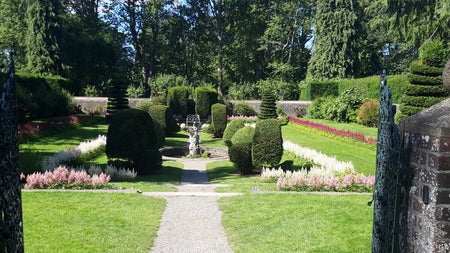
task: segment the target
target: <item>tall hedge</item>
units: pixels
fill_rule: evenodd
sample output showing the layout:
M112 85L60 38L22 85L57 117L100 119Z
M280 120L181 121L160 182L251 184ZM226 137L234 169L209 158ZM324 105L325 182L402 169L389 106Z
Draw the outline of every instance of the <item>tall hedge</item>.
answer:
M220 103L216 103L211 106L211 113L212 119L211 124L213 129L213 133L215 137L222 138L223 135L227 124L227 110L226 105Z
M218 99L218 95L217 91L213 87L207 86L201 86L196 88L194 92L195 108L196 113L200 115L201 118L207 118L208 115L211 115L211 106L216 103L217 103Z
M136 109L124 109L114 113L111 117L107 133L106 154L109 160L121 160L128 161L135 166L134 167L138 175L147 175L161 168L162 161L161 156L158 150L158 143L153 121L150 115L146 112Z
M261 120L256 123L254 137L253 135L252 154L252 159L253 165L257 168L267 167L271 167L276 166L280 162L283 152L283 142L281 128L280 123L275 119L268 119L264 120Z
M320 97L337 97L339 94L339 87L337 82L333 81L309 81L301 88L301 92L300 99L303 100L313 100Z
M106 111L108 116L110 116L116 112L120 110L129 108L129 102L127 96L127 85L124 81L118 80L113 80L111 83L110 93L109 93Z
M162 128L165 136L172 136L181 130L176 121L173 117L173 115L172 111L169 107L162 105L153 105L149 107L148 111L152 117L154 121L158 122Z
M188 102L189 96L189 87L185 86L177 86L169 88L167 96L167 106L170 107L173 113L176 114L185 116L187 113Z
M262 93L262 99L260 107L260 111L258 115L259 120L260 119L264 119L277 118L276 105L275 97L274 96L272 92L268 90L267 90Z

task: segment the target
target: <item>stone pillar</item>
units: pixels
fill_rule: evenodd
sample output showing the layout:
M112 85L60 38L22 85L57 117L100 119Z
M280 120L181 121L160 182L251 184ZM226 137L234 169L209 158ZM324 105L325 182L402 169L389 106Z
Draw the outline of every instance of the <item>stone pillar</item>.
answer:
M400 122L400 130L403 141L402 154L406 167L412 174L404 185L409 185L406 191L402 213L405 223L400 225L403 234L404 252L422 252L439 253L450 252L450 99L446 100Z

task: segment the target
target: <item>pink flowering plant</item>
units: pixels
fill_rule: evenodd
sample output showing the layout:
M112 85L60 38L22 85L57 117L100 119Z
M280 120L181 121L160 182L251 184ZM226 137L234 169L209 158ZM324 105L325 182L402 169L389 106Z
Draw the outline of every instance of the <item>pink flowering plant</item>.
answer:
M25 189L101 189L109 187L108 183L111 179L110 176L104 173L89 175L86 171L82 170L68 169L64 166L60 166L52 171L45 171L44 173L36 172L25 177L22 173L21 178L25 178L26 182L24 186Z
M345 162L339 161L334 157L330 157L314 150L303 147L288 141L284 141L283 145L284 149L303 159L310 161L315 165L308 169L301 169L297 171L285 171L280 168L263 168L260 178L266 181L271 180L276 180L277 184L277 189L288 191L327 191L350 192L371 192L373 189L375 178L374 176L366 176L355 172L352 162Z
M299 125L310 127L315 129L327 132L331 134L350 138L371 144L376 144L377 140L374 138L367 137L362 134L353 132L346 130L341 130L337 129L318 123L308 121L303 119L299 119L294 117L288 117L288 121L296 124Z

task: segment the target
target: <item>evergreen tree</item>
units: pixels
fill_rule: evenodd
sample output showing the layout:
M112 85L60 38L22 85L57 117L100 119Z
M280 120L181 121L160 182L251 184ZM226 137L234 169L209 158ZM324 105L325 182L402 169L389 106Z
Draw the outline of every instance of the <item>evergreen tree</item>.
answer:
M359 12L359 7L356 0L318 0L317 7L316 22L314 28L314 42L313 51L308 70L308 78L321 80L321 79L344 78L353 77L357 75L358 71L358 57L359 53L358 48L358 33L363 32L360 27L358 18Z
M275 97L274 96L272 92L268 90L265 90L262 95L262 99L260 107L260 111L258 115L259 120L260 119L266 119L277 118L276 105Z
M123 80L112 80L111 83L110 94L108 98L107 107L107 108L106 112L108 117L111 117L113 113L114 113L120 110L129 108L129 103L126 92L127 92L127 86Z
M33 73L46 74L58 74L59 66L59 46L60 24L59 17L61 9L61 3L57 0L34 0L28 2L26 17L28 28L26 35L26 53L27 69Z

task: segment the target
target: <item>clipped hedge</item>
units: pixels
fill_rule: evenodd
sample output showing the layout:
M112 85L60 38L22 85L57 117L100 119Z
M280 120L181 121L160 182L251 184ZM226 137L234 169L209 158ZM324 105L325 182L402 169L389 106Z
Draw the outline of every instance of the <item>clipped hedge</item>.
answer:
M217 103L218 99L218 94L216 90L212 87L208 86L199 86L201 87L197 87L194 91L195 109L195 110L198 115L202 118L207 118L208 115L211 115L211 106L216 103Z
M406 95L426 96L437 97L442 97L448 95L447 91L444 86L440 85L434 86L414 85L410 85L406 87L405 92Z
M185 86L177 86L169 88L167 96L167 106L171 108L172 112L175 114L186 116L188 109L188 101L190 92L189 91L189 87Z
M256 123L254 137L253 135L252 150L252 162L255 168L261 169L263 167L272 167L276 166L280 162L283 152L283 144L281 128L280 123L275 119L268 119L264 120L261 120Z
M256 114L256 112L251 105L244 101L237 101L233 106L233 115L251 116L255 116Z
M116 112L120 110L126 109L129 108L129 102L127 96L127 84L125 83L121 80L112 80L111 83L110 93L108 97L108 99L106 111L108 116L110 116Z
M408 73L407 76L411 84L420 85L431 85L429 86L436 85L442 85L442 76L434 76L418 75L410 73Z
M258 118L263 120L264 119L278 118L277 117L277 111L275 98L272 92L268 90L267 90L262 93L262 99L260 107L260 111L258 115Z
M147 175L161 168L161 155L158 150L158 142L153 121L150 115L146 112L136 109L124 109L114 113L111 118L107 133L106 154L109 160L124 160L132 163L138 175Z
M214 136L220 138L222 138L223 135L227 125L227 110L226 105L218 103L211 105L211 113L212 119L211 124L213 131Z
M301 92L300 99L303 100L315 100L316 98L329 96L327 97L337 97L339 94L339 86L337 82L333 81L311 81L306 83L306 85L302 87Z
M148 108L148 112L152 117L153 120L159 123L159 124L163 130L164 134L163 136L172 136L181 130L173 116L172 110L167 106L163 105L153 105Z
M442 68L434 67L426 65L423 64L423 61L415 61L411 63L410 68L410 73L418 75L434 76L438 76L442 75Z
M249 143L236 143L229 147L228 152L230 159L230 160L236 168L236 169L240 171L241 175L249 174L253 173L254 169L254 167L252 163L252 158L251 153L252 145Z
M403 105L406 105L420 107L425 108L430 107L435 104L440 102L443 100L442 97L435 97L417 96L404 96L402 100Z
M231 139L231 142L233 145L239 143L247 143L252 144L254 135L255 133L255 128L254 128L250 126L247 126L242 128L237 131L236 132Z
M245 120L241 119L235 119L237 120L233 120L227 124L226 129L225 127L224 133L222 139L225 143L226 144L230 141L236 132L240 129L244 127Z

